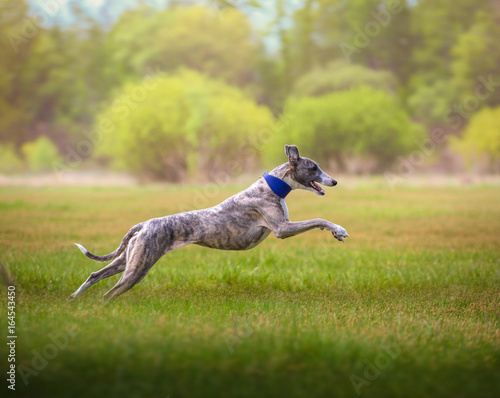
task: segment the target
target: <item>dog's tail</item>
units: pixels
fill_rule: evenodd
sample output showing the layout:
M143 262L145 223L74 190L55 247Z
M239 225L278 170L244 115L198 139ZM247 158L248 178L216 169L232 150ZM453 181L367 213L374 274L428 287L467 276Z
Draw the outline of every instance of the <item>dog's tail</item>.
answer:
M128 243L133 236L144 227L142 223L136 225L130 229L123 239L119 247L113 252L109 254L102 256L95 255L87 251L81 244L75 243L75 244L85 256L95 261L102 262L106 262L112 260L120 255L126 248Z

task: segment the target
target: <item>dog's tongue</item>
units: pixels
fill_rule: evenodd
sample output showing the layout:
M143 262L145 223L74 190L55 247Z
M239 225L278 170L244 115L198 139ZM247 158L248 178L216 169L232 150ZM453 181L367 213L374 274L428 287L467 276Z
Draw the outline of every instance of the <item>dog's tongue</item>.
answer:
M326 194L325 193L324 189L317 184L313 181L312 183L311 181L311 184L316 191L322 195Z

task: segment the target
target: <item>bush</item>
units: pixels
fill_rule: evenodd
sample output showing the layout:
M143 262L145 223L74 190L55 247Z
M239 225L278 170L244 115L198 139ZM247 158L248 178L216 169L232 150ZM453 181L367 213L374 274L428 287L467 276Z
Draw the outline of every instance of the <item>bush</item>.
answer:
M450 124L447 118L450 113L452 105L460 100L460 88L457 84L457 81L449 80L441 80L429 85L420 85L408 99L408 106L411 110L413 116L420 122L428 126L440 126Z
M495 108L484 108L472 116L469 123L465 129L462 138L451 139L451 146L454 151L463 155L469 168L473 162L484 160L486 171L500 171L500 107Z
M172 181L181 181L187 173L212 180L216 179L216 174L226 169L232 160L242 167L251 168L259 161L260 153L259 134L274 121L272 115L267 108L259 106L239 89L189 70L185 70L171 76L156 77L139 85L125 87L110 107L103 111L98 118L97 127L105 125L109 127L110 133L105 135L102 144L98 146L96 153L110 157L116 167L156 179Z
M361 87L348 91L339 92L320 97L291 98L286 104L287 113L294 121L280 133L267 153L267 158L275 162L279 155L274 148L282 148L282 144L289 143L298 145L302 153L324 163L334 161L341 168L346 168L347 161L354 158L371 163L368 171L379 171L389 166L399 155L403 155L415 147L415 141L424 137L423 129L411 121L408 115L395 98L386 92L367 87Z
M293 88L293 95L300 96L319 96L338 91L342 91L366 86L385 91L393 92L396 90L397 80L391 72L380 70L374 70L361 65L349 64L344 61L332 62L327 68L316 68L299 78Z
M30 171L38 172L43 171L48 171L52 169L52 165L56 162L61 162L61 157L58 152L57 148L51 140L46 137L39 137L37 140L25 143L21 149Z
M0 172L8 174L16 172L22 170L22 162L16 153L12 145L6 144L0 146Z

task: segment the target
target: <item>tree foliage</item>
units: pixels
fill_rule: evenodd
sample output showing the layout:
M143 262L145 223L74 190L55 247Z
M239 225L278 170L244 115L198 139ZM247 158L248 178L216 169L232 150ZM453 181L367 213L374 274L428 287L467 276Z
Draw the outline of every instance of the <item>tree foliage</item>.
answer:
M4 117L0 118L0 141L14 143L18 150L24 142L35 140L41 134L61 143L67 142L69 136L92 120L98 108L98 104L107 96L111 87L103 66L108 64L106 53L103 47L104 29L96 22L78 13L80 24L64 29L58 26L47 28L28 12L28 7L24 1L0 0L0 49L3 57L0 66L0 108Z
M292 142L300 147L304 153L327 164L329 160L335 160L338 166L344 166L349 158L356 157L370 162L370 168L381 169L388 166L400 155L404 155L415 146L415 140L423 139L422 129L411 121L407 113L393 96L383 91L367 87L360 87L347 91L337 92L319 97L306 97L292 98L287 102L286 113L294 118L291 124L277 137L273 147L278 148L287 141ZM269 151L268 155L272 160L277 154Z
M410 9L406 2L400 2L373 0L308 0L303 7L293 15L295 23L291 29L289 36L291 57L289 67L293 72L293 76L299 76L316 66L324 66L336 59L341 59L360 64L377 69L390 69L400 80L405 81L409 71L408 64L400 61L410 56L413 40L410 30ZM366 43L357 41L364 34ZM350 47L353 51L346 54L345 47Z
M330 93L336 91L341 91L364 86L368 86L377 89L394 92L397 86L397 80L391 72L382 70L374 70L361 65L349 64L344 61L337 61L324 68L316 68L298 79L294 86L293 94L297 96L318 96Z
M184 70L174 75L156 77L148 89L143 85L126 85L113 104L99 115L97 126L110 126L102 133L105 137L98 149L99 154L111 157L115 165L123 169L139 173L145 173L153 178L180 182L187 172L210 179L216 179L216 175L225 171L232 161L237 161L240 167L254 166L260 155L260 132L273 123L273 117L267 108L258 105L239 89L209 78L194 71ZM130 98L131 106L125 106L124 98Z
M417 88L408 99L408 106L416 120L427 126L440 126L445 124L453 103L457 102L460 96L458 87L449 80L441 80L429 85L423 85Z
M23 77L23 73L29 60L28 51L16 52L11 43L16 33L20 31L23 19L26 18L28 6L25 1L4 0L0 0L0 52L2 55L0 62L0 109L2 116L0 119L0 141L13 143L17 146L30 139L30 132L28 128L27 117L26 113L30 99ZM30 43L26 44L27 48Z
M498 75L500 64L500 16L493 13L479 12L476 16L475 21L468 31L464 33L460 36L452 50L453 57L452 64L453 75L463 93L468 94L473 92L478 83L478 78L486 78L492 76L499 80ZM500 90L496 89L482 104L493 106L500 105Z
M412 12L411 23L411 30L415 38L414 48L412 52L412 62L416 73L413 73L410 83L413 89L423 85L431 84L437 80L451 75L452 50L462 34L470 28L474 21L474 16L481 10L490 9L491 0L463 0L459 3L448 0L419 0Z
M486 161L486 167L488 171L500 171L500 107L495 108L484 108L473 116L466 128L461 139L453 139L452 146L456 151L464 156L470 168L472 163L482 159Z
M54 162L60 162L61 158L56 147L52 141L45 137L40 137L36 141L24 143L21 149L30 171L38 172L51 170Z
M22 146L43 136L55 143L60 153L77 148L93 125L100 126L97 116L126 105L129 115L135 114L135 106L141 109L143 122L134 124L135 131L156 150L160 142L157 131L175 138L171 157L144 157L151 175L179 180L184 173L202 173L213 160L211 153L191 148L198 138L208 147L205 136L195 133L198 119L206 124L225 108L233 109L220 98L232 98L228 91L218 95L221 82L239 88L234 92L251 102L241 91L253 97L260 105L269 107L278 118L285 109L301 109L317 97L319 109L310 109L312 125L301 124L305 131L329 118L330 107L321 104L329 101L350 115L370 101L382 102L380 95L392 98L398 116L406 111L430 132L435 126L458 135L473 115L485 107L500 107L498 66L500 62L500 9L494 0L420 0L415 2L384 0L307 0L292 3L284 0L223 2L219 1L170 1L161 10L133 0L120 9L128 10L114 16L115 2L102 2L99 15L88 12L88 2L74 2L56 17L46 16L48 23L39 23L35 15L43 9L26 0L0 0L0 143L10 159L21 159ZM343 120L338 121L348 132L337 131L339 140L360 134L360 139L341 149L358 156L375 157L380 167L395 156L374 155L366 149L374 147L361 131L380 129L380 121L367 108L357 114L359 131ZM152 107L147 111L140 101L125 105L123 94L134 89L153 71L184 82L168 83L184 108L149 92L144 102ZM186 72L176 73L183 68L199 72L208 83L205 93L199 86L191 95L184 89ZM234 129L226 115L223 133L211 127L207 129L221 146L218 153L234 154L219 137ZM119 163L117 152L129 153L133 140L131 135L106 152ZM156 115L163 109L148 101L151 96L188 120L187 127L174 116ZM263 28L251 16L255 10L268 10L273 7ZM125 131L132 131L127 118L119 119L115 114L114 125ZM324 135L319 127L304 142L322 142ZM181 166L178 171L173 167L155 171L155 164L168 161ZM361 99L359 92L370 89L377 94L373 99ZM352 99L352 111L331 98ZM377 133L381 148L392 149L383 136ZM252 123L252 117L239 114L238 123ZM190 155L180 155L181 142L190 147ZM129 159L130 169L142 170L135 160ZM394 122L381 117L395 132ZM259 165L255 154L249 164ZM68 16L74 20L71 24L63 23ZM277 44L266 49L272 38ZM341 155L331 155L340 164ZM294 121L286 118L289 128ZM205 112L216 112L210 118ZM327 116L318 116L321 109Z
M6 143L8 144L0 144L0 173L15 173L21 171L23 167L23 163L22 161L16 152L12 144Z
M216 78L223 79L232 84L242 86L253 82L258 43L252 39L252 31L248 19L236 8L225 10L223 16L208 7L197 6L193 7L179 7L158 11L148 6L126 12L114 26L109 35L108 41L113 60L119 67L119 72L133 76L144 75L146 67L157 68L165 72L175 71L179 66L199 71Z

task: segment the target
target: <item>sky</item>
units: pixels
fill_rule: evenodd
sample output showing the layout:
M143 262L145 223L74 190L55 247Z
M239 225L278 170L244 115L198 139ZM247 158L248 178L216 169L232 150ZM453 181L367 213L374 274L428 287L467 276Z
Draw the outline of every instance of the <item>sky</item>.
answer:
M87 12L89 15L105 24L109 25L116 21L124 11L135 8L140 4L146 4L162 10L168 4L169 0L75 0L29 0L31 13L45 17L47 22L43 25L48 26L56 24L63 26L69 26L74 22L75 18L71 10L71 5L76 4ZM259 0L261 8L257 8L250 5L251 0L226 0L225 2L234 5L242 10L246 14L257 31L264 32L264 43L268 52L273 53L279 50L279 40L277 32L269 31L270 23L276 19L276 0ZM300 8L303 4L305 0L286 0L286 14L291 15L295 9ZM207 0L184 0L185 3L207 5L215 9L214 2ZM285 29L292 22L291 18L283 18L280 22Z

